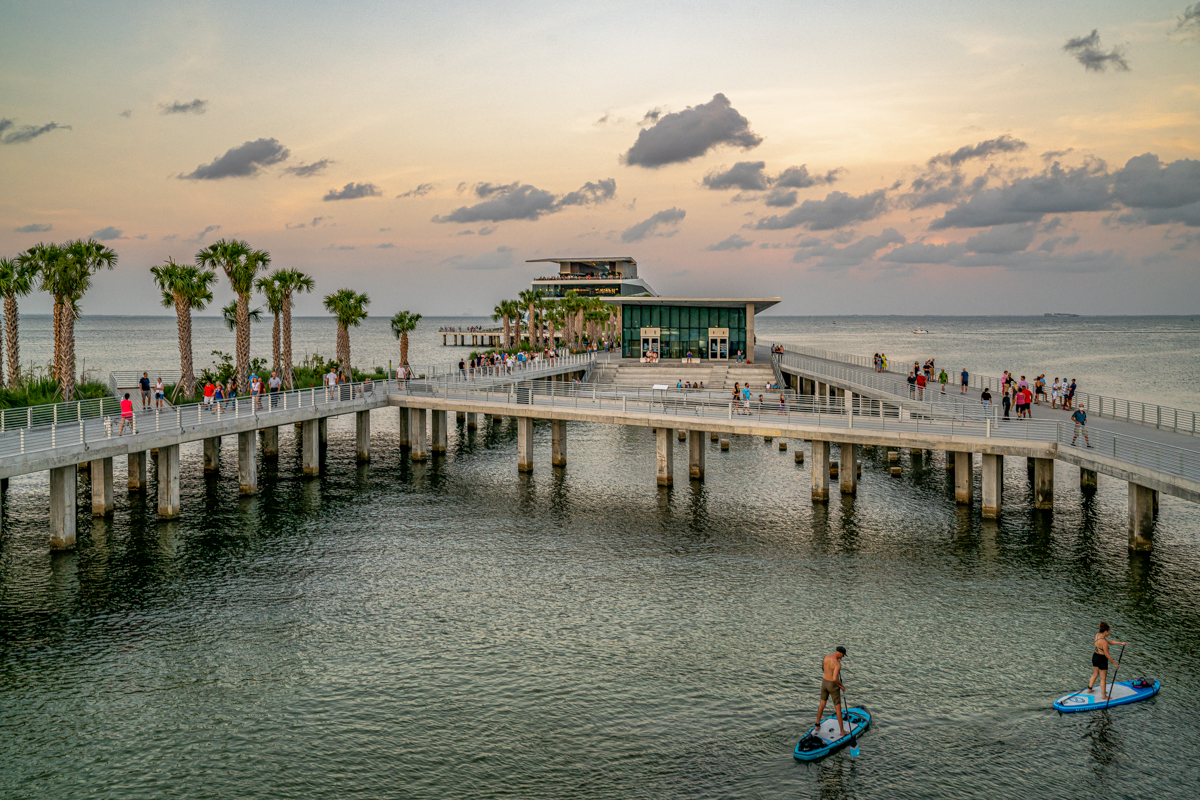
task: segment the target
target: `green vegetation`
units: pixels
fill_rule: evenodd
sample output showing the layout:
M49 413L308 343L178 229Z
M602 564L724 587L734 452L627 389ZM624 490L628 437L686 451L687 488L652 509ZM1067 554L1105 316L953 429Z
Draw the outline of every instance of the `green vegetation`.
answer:
M16 408L61 402L60 384L47 374L31 370L26 379L16 386L0 389L0 408ZM88 380L85 375L76 385L74 400L90 399L108 396L110 391L107 385L93 380Z

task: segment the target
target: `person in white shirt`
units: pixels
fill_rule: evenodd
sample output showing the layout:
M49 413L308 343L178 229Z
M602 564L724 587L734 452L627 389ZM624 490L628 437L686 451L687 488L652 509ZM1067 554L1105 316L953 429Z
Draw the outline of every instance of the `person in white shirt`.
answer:
M329 373L325 374L324 382L327 389L327 400L331 400L334 398L338 381L338 376L334 369L331 366Z

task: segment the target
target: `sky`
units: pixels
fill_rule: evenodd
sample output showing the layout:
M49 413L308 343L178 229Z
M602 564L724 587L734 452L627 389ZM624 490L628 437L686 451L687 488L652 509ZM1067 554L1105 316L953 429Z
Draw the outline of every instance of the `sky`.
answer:
M297 314L320 314L320 296L347 286L371 295L373 316L408 309L428 315L485 314L548 270L527 258L629 255L659 295L781 296L776 314L1190 314L1200 312L1200 5L1181 2L642 2L65 3L0 1L0 256L13 256L36 243L93 236L120 255L80 304L85 314L165 314L148 269L170 257L183 261L219 238L237 238L271 253L274 267L296 267L315 276L318 293L299 299ZM49 311L49 298L38 292L21 302L25 314Z

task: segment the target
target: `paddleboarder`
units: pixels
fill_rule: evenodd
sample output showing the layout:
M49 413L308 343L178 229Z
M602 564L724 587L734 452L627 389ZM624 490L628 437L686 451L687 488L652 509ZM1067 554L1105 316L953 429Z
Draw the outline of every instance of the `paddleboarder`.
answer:
M844 729L841 706L841 692L846 689L840 680L841 660L847 655L846 647L838 646L833 654L825 656L822 663L823 675L817 719L817 726L819 730L827 700L832 700L839 727L840 735L845 736L848 732Z
M1101 699L1107 701L1107 671L1110 663L1109 644L1118 644L1124 646L1128 643L1112 640L1110 633L1110 627L1107 622L1099 622L1099 632L1094 638L1094 652L1092 657L1093 672L1087 692L1092 692L1098 676L1100 679ZM1111 664L1119 667L1119 663L1112 659Z

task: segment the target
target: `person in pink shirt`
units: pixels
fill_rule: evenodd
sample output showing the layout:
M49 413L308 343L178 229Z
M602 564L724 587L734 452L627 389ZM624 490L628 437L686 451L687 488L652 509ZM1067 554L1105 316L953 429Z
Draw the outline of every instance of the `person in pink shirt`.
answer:
M118 435L123 435L126 424L128 423L130 430L130 434L134 433L133 403L128 392L123 399L120 403L121 413L121 422L119 428Z

